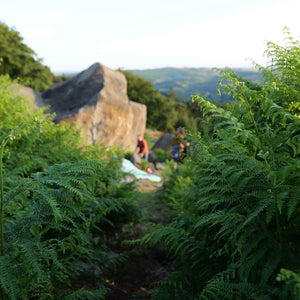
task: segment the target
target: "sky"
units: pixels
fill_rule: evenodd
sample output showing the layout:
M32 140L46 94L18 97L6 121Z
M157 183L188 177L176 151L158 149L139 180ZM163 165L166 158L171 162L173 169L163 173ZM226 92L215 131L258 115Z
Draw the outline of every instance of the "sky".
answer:
M204 0L94 0L53 0L49 1L33 0L0 0L0 21L20 32L26 44L36 52L38 57L43 59L43 63L50 67L53 72L77 72L85 69L95 62L99 62L113 69L140 69L172 67L252 67L249 57L260 64L266 64L266 59L263 54L266 49L266 41L284 44L283 28L287 26L294 38L300 40L300 0Z

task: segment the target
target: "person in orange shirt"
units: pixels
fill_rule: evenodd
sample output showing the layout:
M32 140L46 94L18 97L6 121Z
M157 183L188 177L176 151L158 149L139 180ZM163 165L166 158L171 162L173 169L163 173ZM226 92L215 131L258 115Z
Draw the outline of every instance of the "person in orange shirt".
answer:
M139 156L140 154L141 158L144 158L146 162L147 160L148 162L149 151L147 141L144 139L143 139L142 135L138 135L137 147L136 148L139 152Z

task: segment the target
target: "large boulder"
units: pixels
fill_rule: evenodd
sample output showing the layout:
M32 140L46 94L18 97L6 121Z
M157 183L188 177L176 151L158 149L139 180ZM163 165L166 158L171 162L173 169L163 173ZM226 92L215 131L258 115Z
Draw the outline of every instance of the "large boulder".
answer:
M138 153L136 152L131 155L129 159L136 167L141 168L142 168L142 159ZM151 149L149 152L148 158L148 162L152 164L154 169L156 169L156 166L157 158L155 154Z
M56 113L55 121L58 122L64 121L71 124L76 123L76 126L82 129L86 144L102 143L106 146L118 144L124 149L133 151L136 147L137 137L138 134L144 135L146 123L146 106L142 104L129 101L127 94L127 83L124 75L120 72L112 70L99 63L95 63L90 67L69 80L59 83L42 93L43 102L51 107L47 111Z
M152 148L152 150L158 149L163 149L164 151L168 151L172 148L173 140L173 135L171 134L166 133L156 142Z
M14 84L11 88L15 91L15 95L20 95L24 96L31 101L30 102L30 103L33 109L37 109L46 106L40 93L29 87L23 86L19 84Z
M133 164L137 167L140 168L142 167L142 160L139 154L137 153L133 153L130 157L130 159L129 159L132 163Z

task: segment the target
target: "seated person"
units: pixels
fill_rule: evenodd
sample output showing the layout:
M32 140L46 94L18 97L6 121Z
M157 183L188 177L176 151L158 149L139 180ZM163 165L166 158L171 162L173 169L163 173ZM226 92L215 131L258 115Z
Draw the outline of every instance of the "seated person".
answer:
M185 138L185 131L181 128L177 129L177 130L173 139L173 151L171 152L171 156L172 156L175 162L182 162L183 159L186 153Z

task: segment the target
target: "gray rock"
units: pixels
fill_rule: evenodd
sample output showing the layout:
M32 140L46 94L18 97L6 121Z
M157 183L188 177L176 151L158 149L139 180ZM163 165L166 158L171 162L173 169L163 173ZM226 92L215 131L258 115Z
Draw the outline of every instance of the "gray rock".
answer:
M155 153L153 152L155 151L150 150L149 153L148 159L149 163L152 163L153 164L153 168L151 166L151 169L154 169L152 168L157 169L157 165L156 167L157 162L157 158Z
M166 167L166 163L162 163L158 162L156 164L156 169L160 170L161 169L165 169Z
M43 102L50 107L49 112L56 112L55 122L59 122L64 121L70 124L76 123L77 127L81 128L86 144L102 143L106 146L118 144L124 149L133 150L136 148L137 134L144 134L146 123L146 106L142 104L129 101L127 94L127 82L124 75L120 72L112 70L99 63L95 63L90 67L69 80L59 83L42 93Z
M159 148L165 150L165 151L169 151L172 147L173 140L173 136L174 135L166 133L168 134L164 134L155 144L152 148L152 150Z
M148 165L149 167L152 171L155 170L156 170L156 163L151 162L150 161Z
M138 166L142 165L142 161L140 156L136 153L135 153L131 155L130 160L134 165L140 165Z
M156 153L155 155L154 151L150 150L149 152L148 161L150 162L154 162L154 164L157 160Z
M16 97L17 96L19 95L24 96L31 101L30 102L30 103L33 109L37 109L46 106L40 93L29 87L23 86L19 84L14 84L12 88L15 92Z

